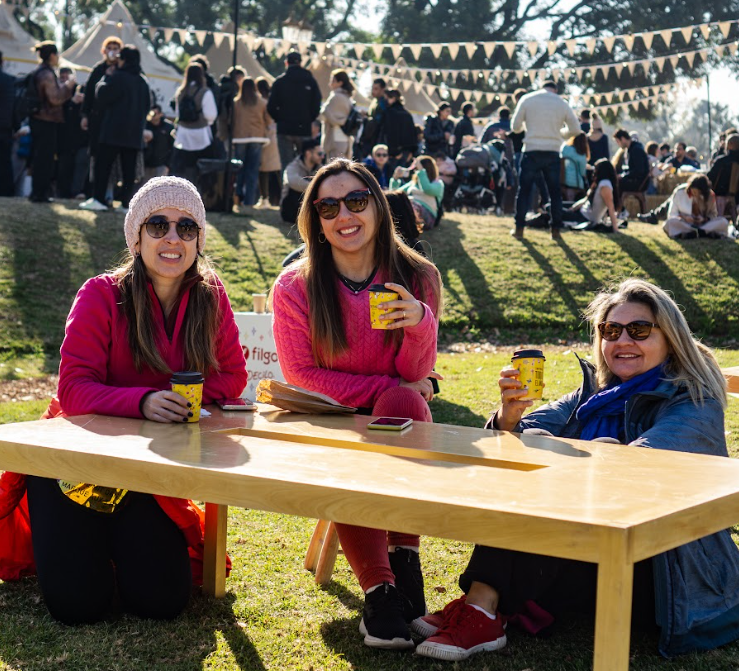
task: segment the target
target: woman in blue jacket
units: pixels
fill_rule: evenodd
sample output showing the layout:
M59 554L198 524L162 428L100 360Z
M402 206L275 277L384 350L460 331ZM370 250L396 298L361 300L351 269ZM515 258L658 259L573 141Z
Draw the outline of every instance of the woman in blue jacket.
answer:
M646 281L630 278L613 291L602 291L586 310L594 332L594 365L582 360L583 384L578 390L523 416L532 401L522 399L527 393L513 368L500 372L501 407L490 419L486 428L634 445L639 447L728 456L724 431L726 384L712 351L693 338L678 305L662 290ZM565 609L593 609L597 576L595 564L477 546L459 583L466 595L449 603L442 611L422 618L413 630L429 638L416 649L418 654L445 660L461 660L478 651L500 649L507 643L501 613L515 617L532 634L546 629ZM635 564L634 575L634 622L661 629L659 651L666 656L713 648L739 638L739 552L726 529Z

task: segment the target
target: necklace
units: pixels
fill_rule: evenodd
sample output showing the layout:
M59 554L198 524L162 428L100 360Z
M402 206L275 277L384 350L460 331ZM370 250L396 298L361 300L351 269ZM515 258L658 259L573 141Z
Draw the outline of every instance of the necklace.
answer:
M377 265L366 279L359 281L352 280L344 276L336 270L336 272L340 280L348 289L352 291L355 295L365 290L371 283L378 270L378 266Z

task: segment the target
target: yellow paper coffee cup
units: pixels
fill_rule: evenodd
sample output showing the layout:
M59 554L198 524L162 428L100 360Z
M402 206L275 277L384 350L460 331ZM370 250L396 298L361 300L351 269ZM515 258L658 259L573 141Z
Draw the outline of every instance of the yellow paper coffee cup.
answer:
M170 381L172 390L187 399L191 405L189 409L193 416L185 418L187 422L198 422L200 417L200 412L202 404L202 395L204 378L200 372L190 371L175 372Z
M541 350L531 349L515 351L511 361L513 367L520 371L519 379L524 387L528 389L528 394L518 400L534 400L541 399L544 385L544 366L545 358Z
M395 312L394 308L381 310L376 306L389 301L397 300L400 296L395 292L390 291L385 288L384 284L373 284L368 288L369 294L370 320L372 329L377 329L388 330L388 325L392 323L392 320L380 320L381 315Z

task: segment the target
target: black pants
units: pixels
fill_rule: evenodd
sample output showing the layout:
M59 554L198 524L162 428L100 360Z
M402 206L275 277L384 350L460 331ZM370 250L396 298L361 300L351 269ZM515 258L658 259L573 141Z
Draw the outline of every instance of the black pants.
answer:
M260 197L268 200L271 205L279 207L281 195L281 175L280 171L263 172L259 171L259 187Z
M646 188L645 178L634 178L626 176L627 177L620 178L618 184L620 193L622 194L626 192L635 192L644 191Z
M217 158L215 145L212 144L202 150L190 151L175 148L173 151L170 164L170 173L171 175L187 179L197 185L198 179L197 161L202 158L205 159L213 159Z
M31 118L30 123L32 142L32 156L31 160L32 174L32 187L31 200L42 200L50 196L51 185L55 170L55 157L57 149L58 129L60 124Z
M0 130L0 197L12 197L14 194L14 182L11 155L13 143L11 130Z
M127 208L132 197L135 178L137 155L139 150L135 148L122 147L99 142L95 156L94 179L94 198L100 202L105 203L107 187L113 165L116 157L120 156L123 185L121 196L122 206Z
M502 613L510 615L520 612L525 602L531 599L554 616L566 612L594 613L597 582L597 564L501 549L477 545L474 550L467 567L459 579L460 588L467 594L473 581L484 583L494 588L500 595L499 608ZM632 620L636 625L648 628L655 627L654 584L651 559L635 563L632 611Z
M178 527L164 512L151 495L129 492L120 508L111 514L97 512L83 507L67 498L53 479L27 477L27 489L34 551L39 583L47 606L53 618L70 625L96 622L103 619L111 607L116 589L123 609L140 617L156 619L172 619L178 616L188 603L192 582L190 562L185 539Z

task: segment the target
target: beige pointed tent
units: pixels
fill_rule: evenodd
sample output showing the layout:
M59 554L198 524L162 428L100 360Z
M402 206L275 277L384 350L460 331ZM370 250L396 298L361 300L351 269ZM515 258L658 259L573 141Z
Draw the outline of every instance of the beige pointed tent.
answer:
M405 59L401 58L396 61L394 68L386 79L388 82L388 86L396 85L396 87L401 93L405 101L405 108L413 115L416 122L420 122L427 115L435 113L437 109L437 105L429 96L422 87L418 92L410 81L410 75L405 72L407 65ZM398 68L401 70L398 80L393 78L393 74L397 73Z
M216 80L225 75L233 64L233 51L231 45L231 39L223 39L218 47L214 43L206 53L210 66L209 71ZM240 38L237 53L237 64L245 70L248 76L254 79L264 76L270 83L275 79L257 60L249 49ZM233 23L228 23L222 27L222 31L232 36L233 32Z
M331 91L330 87L331 73L334 69L338 69L343 66L335 65L331 65L328 59L318 58L311 61L307 68L313 75L317 82L324 100L328 97ZM365 96L355 87L352 97L356 105L359 109L368 110L370 105L370 100Z
M130 13L121 0L114 0L107 12L100 19L85 35L61 55L65 58L79 65L77 78L80 83L85 83L93 66L101 60L101 49L104 39L109 36L117 36L126 44L132 44L137 47L141 54L141 65L152 89L156 94L157 102L166 107L181 82L182 76L175 68L159 59L141 34Z
M0 49L3 53L4 71L15 76L25 75L32 71L37 65L38 61L32 47L37 41L23 29L13 15L13 7L3 2L0 6Z

